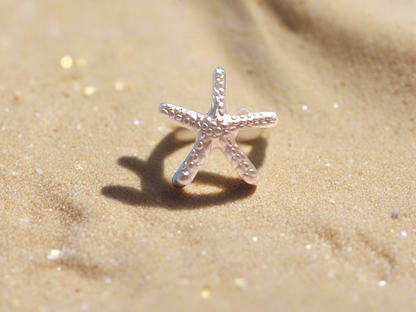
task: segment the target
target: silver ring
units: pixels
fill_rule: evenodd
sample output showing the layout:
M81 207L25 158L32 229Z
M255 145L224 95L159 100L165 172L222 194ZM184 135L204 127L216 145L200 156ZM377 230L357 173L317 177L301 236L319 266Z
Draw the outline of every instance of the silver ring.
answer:
M234 168L243 180L249 184L254 184L258 181L259 174L257 170L236 142L237 133L241 130L257 128L267 128L275 126L278 121L277 113L271 112L266 112L252 113L244 107L239 109L234 115L228 113L226 107L226 77L225 70L219 67L213 71L212 96L210 111L206 114L198 113L176 105L168 103L161 103L159 106L159 113L168 118L175 123L196 133L197 137L196 141L192 150L173 177L172 181L175 187L180 188L190 184L193 180L209 155L215 149L220 149L226 156ZM259 136L261 132L257 131L247 135L253 139ZM188 139L188 135L184 132L178 136L180 140Z

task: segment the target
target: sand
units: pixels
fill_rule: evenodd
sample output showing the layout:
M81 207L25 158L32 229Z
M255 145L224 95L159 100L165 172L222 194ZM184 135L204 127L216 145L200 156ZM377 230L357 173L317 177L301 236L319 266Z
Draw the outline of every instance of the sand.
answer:
M361 0L157 1L37 1L1 0L0 5L0 177L0 311L384 311L415 311L416 271L416 73L416 1ZM219 65L227 70L227 101L230 113L243 106L255 111L275 111L279 117L278 125L242 147L261 173L257 188L243 183L221 152L212 154L191 186L179 191L171 185L172 176L190 150L192 142L176 142L174 127L156 112L159 102L169 102L205 113L209 109L212 70Z

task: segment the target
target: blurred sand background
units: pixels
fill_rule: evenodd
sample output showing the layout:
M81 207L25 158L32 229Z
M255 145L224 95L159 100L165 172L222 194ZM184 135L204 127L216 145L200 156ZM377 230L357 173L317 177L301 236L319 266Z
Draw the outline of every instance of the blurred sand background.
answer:
M416 311L416 2L412 0L240 0L214 1L166 0L160 1L0 0L0 301L1 311L349 311ZM244 106L251 110L276 111L280 122L259 140L243 146L262 175L256 189L243 183L221 152L212 154L193 184L181 191L173 189L170 180L193 144L174 141L173 127L157 114L158 103L166 101L205 113L210 105L212 70L219 65L227 70L227 103L231 113Z

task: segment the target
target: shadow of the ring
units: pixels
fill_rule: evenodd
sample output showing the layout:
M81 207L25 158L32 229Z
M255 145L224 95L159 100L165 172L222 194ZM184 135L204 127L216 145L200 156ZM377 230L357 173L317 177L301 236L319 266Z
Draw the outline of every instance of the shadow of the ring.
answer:
M214 185L222 189L220 192L200 195L187 193L182 189L176 189L171 183L164 178L163 169L163 162L166 157L189 143L175 140L175 131L168 135L158 144L146 162L135 157L124 156L118 159L118 164L123 167L134 172L140 177L142 184L141 190L130 187L119 185L110 185L103 187L101 191L104 196L111 198L130 205L141 205L151 207L160 207L172 209L189 209L217 205L248 197L254 193L256 188L255 186L247 184L242 180L238 178L229 178L218 174L205 172L200 172L195 179L194 183ZM253 147L248 156L255 166L259 168L263 163L265 156L265 152L267 145L267 140L261 137L256 140L245 142Z

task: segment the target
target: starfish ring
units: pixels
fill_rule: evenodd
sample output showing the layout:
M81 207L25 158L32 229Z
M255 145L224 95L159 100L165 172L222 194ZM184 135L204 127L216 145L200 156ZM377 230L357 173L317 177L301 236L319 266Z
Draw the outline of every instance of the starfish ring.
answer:
M197 134L197 138L192 150L172 179L174 186L180 188L190 184L209 155L215 149L220 149L226 156L234 168L243 180L249 184L256 184L259 175L257 170L236 142L236 137L239 130L244 130L250 128L267 128L275 126L278 120L276 113L272 112L266 112L252 113L245 108L241 108L233 115L228 113L226 107L225 95L226 87L226 75L224 69L218 67L213 71L212 96L210 111L206 114L198 113L170 103L161 103L159 107L159 113L181 126L189 129L193 131Z

